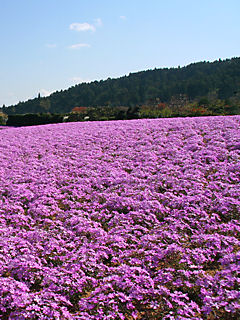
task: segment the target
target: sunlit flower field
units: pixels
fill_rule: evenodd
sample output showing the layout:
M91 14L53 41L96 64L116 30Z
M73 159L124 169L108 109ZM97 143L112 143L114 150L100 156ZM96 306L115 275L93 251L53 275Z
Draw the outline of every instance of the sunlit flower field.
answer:
M0 133L0 319L52 319L111 320L208 319L240 319L240 221L240 116L210 117L71 123L4 129Z

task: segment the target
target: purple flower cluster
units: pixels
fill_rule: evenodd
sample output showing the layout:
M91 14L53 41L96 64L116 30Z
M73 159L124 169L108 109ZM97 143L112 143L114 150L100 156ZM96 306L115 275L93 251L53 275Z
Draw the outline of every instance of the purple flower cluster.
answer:
M101 122L69 123L6 129L0 131L0 289L0 319L60 319L93 320L196 319L240 319L240 220L240 116L161 119Z

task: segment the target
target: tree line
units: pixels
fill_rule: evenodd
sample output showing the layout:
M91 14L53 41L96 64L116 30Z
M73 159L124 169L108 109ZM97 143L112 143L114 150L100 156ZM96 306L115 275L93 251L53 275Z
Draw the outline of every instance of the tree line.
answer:
M110 79L79 84L62 91L57 91L48 97L38 97L9 107L3 106L0 111L8 115L33 113L31 114L42 113L62 114L69 113L73 109L80 106L91 107L107 106L114 107L122 106L129 107L133 107L150 104L158 98L161 102L169 104L172 98L179 95L186 95L190 101L198 101L204 98L209 101L220 100L227 104L232 104L240 101L240 58L231 58L233 59L219 60L212 62L202 62L194 63L184 67L172 68L164 68L131 73L127 76L122 77L115 79Z

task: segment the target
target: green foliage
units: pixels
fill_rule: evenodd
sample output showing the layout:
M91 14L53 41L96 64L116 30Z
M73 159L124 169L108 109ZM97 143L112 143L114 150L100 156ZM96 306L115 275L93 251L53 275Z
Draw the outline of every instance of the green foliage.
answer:
M174 108L165 103L153 103L148 105L125 107L104 106L87 108L85 112L73 112L66 114L51 114L49 113L17 115L8 115L7 126L27 126L44 124L65 122L88 121L122 120L144 118L159 118L176 117L180 116L182 117L191 116L189 117L197 116L220 115L227 115L240 114L240 104L230 101L218 100L206 103L206 100L203 99L197 102L182 104ZM5 124L4 120L1 124ZM1 113L0 115L0 122L1 120ZM202 104L198 103L202 101Z
M8 117L7 116L7 115L2 112L0 112L0 125L5 125Z
M161 117L165 117L163 118L167 117L171 117L173 114L172 110L168 107L165 107L161 112Z
M110 79L80 84L63 91L53 93L47 98L38 96L37 98L24 102L20 102L15 106L5 107L2 111L8 114L45 113L49 112L62 114L69 113L76 106L94 107L101 108L100 106L108 106L112 108L119 106L125 106L130 108L128 114L123 111L117 111L118 115L112 111L106 109L102 110L103 113L102 118L129 118L138 116L138 111L132 109L145 104L149 105L149 101L155 101L159 99L164 102L170 104L172 97L180 95L186 95L192 102L199 101L199 105L205 107L212 103L210 110L213 114L220 111L213 109L219 106L214 101L220 100L222 101L229 100L230 111L234 114L239 111L240 93L240 58L235 58L222 61L194 63L182 68L169 68L149 70L130 74L127 76L115 79ZM152 116L150 110L146 117L164 116L162 110L159 114L155 109ZM96 119L96 110L91 110L92 119ZM175 115L179 115L179 111L175 110L169 105L170 108ZM165 110L166 116L172 116L170 110ZM221 106L221 114L227 111ZM205 101L201 101L202 97Z

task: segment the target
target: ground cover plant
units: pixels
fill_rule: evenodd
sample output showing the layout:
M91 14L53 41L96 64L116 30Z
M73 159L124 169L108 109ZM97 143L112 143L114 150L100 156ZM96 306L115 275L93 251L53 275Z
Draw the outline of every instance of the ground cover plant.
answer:
M240 255L239 189L240 167L240 116L192 118L158 119L53 124L49 125L6 129L0 131L0 311L0 319L77 319L81 320L102 319L200 319L240 319L239 289Z

